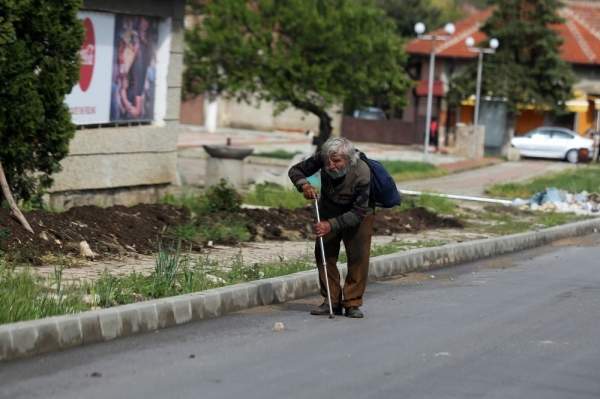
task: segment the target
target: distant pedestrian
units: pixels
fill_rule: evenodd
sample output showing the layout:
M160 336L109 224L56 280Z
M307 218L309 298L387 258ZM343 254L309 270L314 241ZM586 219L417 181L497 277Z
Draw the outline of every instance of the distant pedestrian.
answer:
M359 153L348 139L335 137L327 140L319 151L309 158L293 166L289 172L290 179L307 200L317 198L317 191L306 179L320 170L321 182L321 196L317 199L322 221L313 226L318 237L323 237L327 271L331 295L331 303L334 313L340 315L344 308L346 317L363 318L361 308L367 281L374 213L374 206L370 200L370 183L371 173L368 164L359 158ZM323 263L317 239L315 243L315 256L319 274L321 293L325 299L324 303L310 312L314 315L328 315L329 311ZM337 263L342 240L346 251L348 262L348 273L342 290Z
M433 117L431 121L430 126L429 144L432 146L436 149L438 148L438 142L439 144L438 137L438 131L439 127L438 123L437 118Z

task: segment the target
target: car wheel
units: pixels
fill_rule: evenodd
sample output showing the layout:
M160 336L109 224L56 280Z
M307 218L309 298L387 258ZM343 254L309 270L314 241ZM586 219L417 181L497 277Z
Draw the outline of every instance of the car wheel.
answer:
M578 150L574 149L572 149L568 151L566 155L566 160L570 163L574 164L578 163L579 154L578 156Z

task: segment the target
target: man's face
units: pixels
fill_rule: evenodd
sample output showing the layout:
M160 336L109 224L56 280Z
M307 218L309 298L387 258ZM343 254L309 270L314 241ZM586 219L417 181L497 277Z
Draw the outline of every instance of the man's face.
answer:
M330 155L326 163L326 169L332 172L339 172L343 171L347 168L348 164L348 159L345 157L341 155L337 154L333 153L335 154Z

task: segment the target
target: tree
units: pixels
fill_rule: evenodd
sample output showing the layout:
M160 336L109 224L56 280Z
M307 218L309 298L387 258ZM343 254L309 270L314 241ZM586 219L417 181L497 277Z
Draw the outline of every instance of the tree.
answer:
M414 25L418 22L423 22L431 30L437 28L441 23L442 11L433 5L431 0L377 0L377 3L395 23L397 32L401 37L415 37Z
M392 104L404 103L404 92L410 85L403 68L405 57L403 43L395 33L393 24L371 0L221 0L208 2L205 6L193 6L194 10L204 14L203 22L186 33L186 57L185 88L187 93L198 94L206 92L222 94L241 100L249 101L253 99L273 101L279 111L291 106L315 115L319 118L319 144L331 135L331 118L327 110L334 105L349 101L367 106L373 97L385 95Z
M559 53L561 38L550 26L563 21L557 13L562 3L557 0L494 0L495 10L482 29L489 37L499 38L500 46L494 55L486 56L483 68L482 95L506 99L509 111L513 116L518 110L518 105L530 104L557 113L564 112L565 103L571 96L571 88L574 78L570 65L561 59ZM457 103L475 92L476 63L473 63L454 79L451 85L450 99L452 103Z
M50 175L60 169L59 161L67 155L69 141L74 134L75 129L64 99L78 79L79 69L79 51L83 38L83 29L76 14L81 5L80 0L66 0L59 2L51 0L0 0L0 120L0 160L10 186L17 198L28 199L52 183Z
M11 191L20 199L28 199L52 183L50 175L60 169L59 161L67 155L69 141L76 130L70 119L70 113L64 102L64 98L78 80L79 64L79 50L83 37L83 30L75 14L81 5L79 0L66 0L59 2L48 0L0 0L0 120L0 182L4 199L9 203L15 216L31 231L25 219L16 206Z

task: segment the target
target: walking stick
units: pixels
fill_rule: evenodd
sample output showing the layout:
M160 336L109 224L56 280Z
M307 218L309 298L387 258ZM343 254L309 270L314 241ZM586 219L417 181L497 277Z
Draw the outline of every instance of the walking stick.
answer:
M332 307L330 290L327 272L327 267L325 253L324 248L323 237L320 236L318 237L320 246L323 265L326 284L326 286L329 308L329 318L332 319L334 318L333 310ZM316 213L317 223L320 223L320 219L318 203L318 199L315 197L315 207Z

